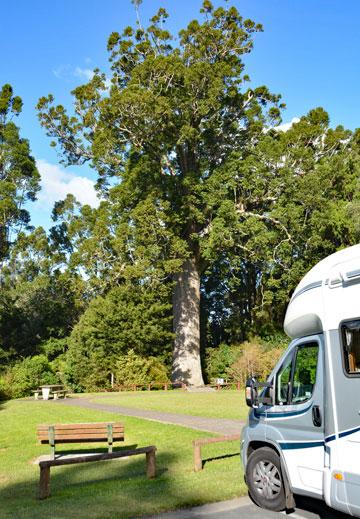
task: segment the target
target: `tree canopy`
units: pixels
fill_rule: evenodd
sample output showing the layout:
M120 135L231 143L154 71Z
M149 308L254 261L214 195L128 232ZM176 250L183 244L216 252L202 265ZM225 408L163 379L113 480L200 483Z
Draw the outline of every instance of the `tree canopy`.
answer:
M30 148L27 140L20 137L19 129L12 120L22 112L22 101L20 97L14 96L12 86L6 83L0 90L0 263L6 257L10 245L15 239L17 234L20 230L28 228L30 217L25 205L28 200L34 200L39 187L39 176L34 159L30 154Z
M267 343L263 357L269 360L283 339L279 334L289 297L302 276L320 259L359 240L359 159L360 131L331 126L328 113L321 107L313 108L286 131L279 126L285 104L265 86L254 86L245 70L244 56L251 52L256 35L263 27L242 17L234 6L216 8L207 0L203 2L198 18L174 35L167 30L168 13L161 8L145 27L141 20L141 1L134 1L138 22L119 33L111 33L108 42L111 77L97 69L90 80L73 91L73 107L58 106L51 94L38 100L38 117L66 165L87 163L96 171L100 205L95 208L81 204L71 195L56 202L53 211L54 226L47 233L41 227L32 231L23 203L36 197L39 177L27 144L10 118L21 111L21 102L6 84L0 94L0 194L1 271L2 291L0 299L0 363L11 364L25 357L41 355L39 362L22 361L19 374L44 365L44 377L61 376L76 389L107 387L111 373L124 373L131 362L131 377L144 377L156 372L162 377L172 362L172 379L200 386L203 382L201 362L206 365L206 373L240 373L247 361L246 350L263 351L253 338L254 334Z

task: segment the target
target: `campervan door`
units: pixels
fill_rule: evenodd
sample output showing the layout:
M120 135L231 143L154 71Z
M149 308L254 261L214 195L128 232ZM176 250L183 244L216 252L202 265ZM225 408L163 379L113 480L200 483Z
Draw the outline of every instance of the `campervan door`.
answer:
M354 268L354 261L340 264L336 268L336 275L331 275L328 284L323 286L325 313L324 323L327 329L326 334L327 353L325 395L326 406L325 445L327 464L325 471L325 499L329 505L360 517L360 357L360 261L356 260L357 268ZM331 279L336 280L331 284Z
M294 492L323 498L324 442L324 387L323 383L324 363L324 343L322 333L298 339L292 342L286 355L273 373L274 392L274 406L264 406L260 412L266 414L266 438L273 444L279 447L287 470L289 481Z

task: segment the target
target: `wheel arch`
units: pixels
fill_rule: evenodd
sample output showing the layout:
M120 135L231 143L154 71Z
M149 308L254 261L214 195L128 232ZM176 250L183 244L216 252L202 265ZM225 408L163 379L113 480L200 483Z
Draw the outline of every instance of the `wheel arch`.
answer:
M258 449L263 447L267 447L272 449L279 455L280 459L282 458L282 454L279 449L276 445L272 443L267 441L253 440L254 441L250 441L247 447L247 460L253 452Z

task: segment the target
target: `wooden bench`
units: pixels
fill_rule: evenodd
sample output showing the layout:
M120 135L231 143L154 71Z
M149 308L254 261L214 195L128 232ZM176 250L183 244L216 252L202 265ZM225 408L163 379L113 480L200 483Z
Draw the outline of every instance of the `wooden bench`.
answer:
M221 442L240 440L241 434L233 434L219 437L211 438L204 438L193 441L194 455L194 472L202 470L203 466L201 454L201 448L203 445Z
M58 399L59 398L66 398L67 392L66 390L57 390L52 392L54 400Z
M40 470L39 498L44 499L50 496L50 468L54 466L68 465L80 463L108 460L144 454L146 455L146 473L148 478L154 478L156 475L156 464L155 460L156 446L149 446L135 449L112 452L113 442L124 440L124 424L111 422L113 423L93 423L42 425L38 425L37 436L41 444L50 444L52 452L50 456L42 456L37 460ZM102 453L90 453L64 454L55 456L55 445L60 443L87 443L90 442L108 442L108 452Z

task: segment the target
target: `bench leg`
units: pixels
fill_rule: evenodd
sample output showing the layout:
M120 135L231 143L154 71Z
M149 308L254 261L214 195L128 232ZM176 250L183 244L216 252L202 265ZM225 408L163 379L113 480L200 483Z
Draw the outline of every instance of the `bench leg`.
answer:
M156 466L155 449L151 451L146 453L146 474L148 478L155 478L156 476Z
M194 445L194 470L195 472L200 471L202 470L203 466L202 467L201 450L201 446L199 445Z
M39 495L39 499L45 499L49 497L50 495L50 467L46 466L40 466L40 474Z

